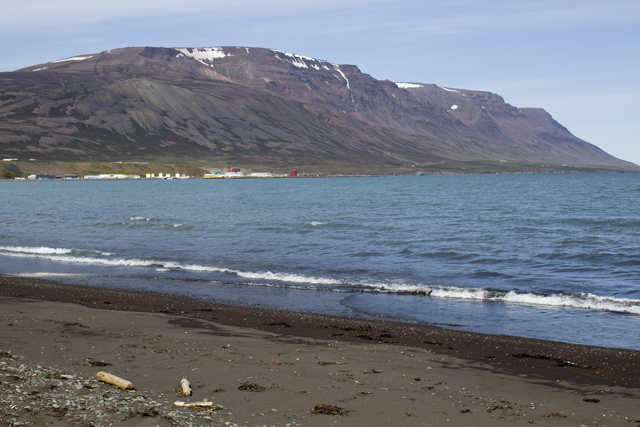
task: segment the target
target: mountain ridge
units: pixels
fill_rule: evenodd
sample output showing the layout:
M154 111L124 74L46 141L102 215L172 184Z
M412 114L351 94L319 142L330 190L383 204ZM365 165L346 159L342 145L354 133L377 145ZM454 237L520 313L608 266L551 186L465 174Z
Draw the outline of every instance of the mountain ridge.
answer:
M574 136L542 109L513 107L497 94L421 83L399 83L375 79L354 65L343 65L273 49L241 47L185 48L137 47L77 56L0 74L0 149L6 157L43 157L54 160L139 160L194 159L251 164L356 164L369 167L409 164L426 165L473 162L494 162L599 167L634 171L637 166L616 158Z

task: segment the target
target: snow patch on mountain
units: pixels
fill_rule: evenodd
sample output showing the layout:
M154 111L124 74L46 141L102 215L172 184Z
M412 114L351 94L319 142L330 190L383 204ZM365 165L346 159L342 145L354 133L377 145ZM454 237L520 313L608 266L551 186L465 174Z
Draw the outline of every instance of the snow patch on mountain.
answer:
M220 59L230 55L226 54L221 47L212 47L208 48L181 48L175 49L182 53L177 56L179 57L183 56L190 57L207 66L212 66L211 62L216 59Z
M79 61L91 58L94 56L90 55L92 56L80 56L63 59L55 61L50 62L52 63L59 63L69 61Z
M398 87L403 89L416 88L424 87L423 85L414 83L396 83L396 84Z
M451 89L440 86L436 86L446 91L453 92L460 92L457 90Z
M305 61L312 62L316 62L317 60L313 58L296 54L286 52L278 50L272 49L275 53L276 58L286 61L299 68L309 68ZM281 57L278 55L284 55L286 58ZM321 60L317 62L322 62Z
M338 65L334 64L333 64L335 68L336 72L337 70L345 80L347 85L347 88L350 89L350 85L349 81L344 73L340 70Z
M345 74L340 70L339 65L320 60L310 57L286 52L279 50L271 49L275 54L276 58L290 63L296 67L301 68L312 68L318 71L320 70L320 66L326 70L330 71L329 65L342 76L346 82L347 88L350 89L350 83ZM340 78L334 74L335 78Z

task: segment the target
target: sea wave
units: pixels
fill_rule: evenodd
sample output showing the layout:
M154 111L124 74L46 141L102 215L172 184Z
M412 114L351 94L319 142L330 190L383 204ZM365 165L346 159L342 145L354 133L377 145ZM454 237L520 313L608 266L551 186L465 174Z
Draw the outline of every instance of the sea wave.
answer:
M38 254L68 254L72 252L72 249L57 248L41 247L14 247L0 246L0 251L3 251L13 253Z
M159 272L165 272L173 270L180 270L196 272L206 272L225 273L249 279L278 281L292 283L303 283L315 285L337 285L343 282L333 279L287 273L276 273L269 271L250 272L219 267L180 263L180 262L145 259L116 257L113 253L94 251L86 251L74 249L50 248L42 247L38 248L28 247L0 247L0 255L27 258L39 258L53 261L121 267L153 267ZM82 252L90 252L100 256L81 256Z
M146 217L138 216L136 217L130 217L129 220L134 221L150 221L153 219Z
M262 281L264 286L290 287L300 289L352 293L370 293L411 294L434 298L442 298L514 304L523 304L544 307L565 307L640 315L640 299L622 298L595 295L591 293L559 293L542 294L509 290L500 290L481 288L467 288L451 286L434 286L396 282L364 283L349 279L341 280L331 278L292 273L265 271L245 271L220 267L159 260L121 257L112 253L94 250L40 247L0 246L0 255L13 257L36 258L62 262L120 267L145 267L154 268L156 272L185 271L204 273L221 273L255 281L247 284L258 285Z
M369 284L364 286L363 292L393 293L398 294L416 294L436 298L445 298L480 301L510 303L552 307L564 307L624 313L640 315L640 299L620 298L596 295L589 293L572 293L538 294L529 292L505 291L477 288L444 287L400 284Z
M324 285L339 285L344 283L342 281L333 279L285 273L259 272L241 272L237 271L236 274L241 277L254 279L269 280L273 280L286 282L315 284Z

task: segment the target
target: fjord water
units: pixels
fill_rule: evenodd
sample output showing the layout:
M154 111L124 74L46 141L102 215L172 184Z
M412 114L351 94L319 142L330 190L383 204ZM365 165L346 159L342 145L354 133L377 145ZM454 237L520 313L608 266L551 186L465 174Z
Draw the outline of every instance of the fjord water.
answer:
M287 179L10 182L0 183L0 273L33 276L88 285L169 293L234 304L354 316L368 316L439 325L457 329L549 339L602 346L640 349L640 174L569 174L559 175L408 176L400 177Z

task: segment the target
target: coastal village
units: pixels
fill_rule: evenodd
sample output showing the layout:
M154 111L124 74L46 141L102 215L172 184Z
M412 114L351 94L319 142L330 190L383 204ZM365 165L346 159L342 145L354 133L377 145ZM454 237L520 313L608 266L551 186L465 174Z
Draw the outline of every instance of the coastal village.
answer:
M298 177L298 170L292 170L288 173L279 174L268 172L251 172L245 173L239 168L233 168L229 165L228 171L216 171L199 176L182 173L153 173L137 174L115 173L90 174L82 175L70 173L57 175L37 173L21 174L19 169L13 165L7 163L18 161L20 159L12 158L4 158L3 161L7 170L21 175L13 178L15 180L111 180L150 179L173 180L196 179L221 179L244 178L277 178ZM11 169L12 165L16 170Z
M201 178L206 179L253 178L297 177L297 171L293 170L288 174L274 174L267 172L253 172L245 174L239 169L235 169L225 172L220 172L208 173L201 177L192 176L188 176L184 174L177 173L173 175L168 173L147 173L144 177L140 175L112 174L85 175L81 177L74 174L68 174L60 176L41 174L31 174L26 179L31 180L79 179L92 180L108 180L131 179L159 179L166 180L170 179L177 180ZM17 180L26 180L23 178L14 178Z

